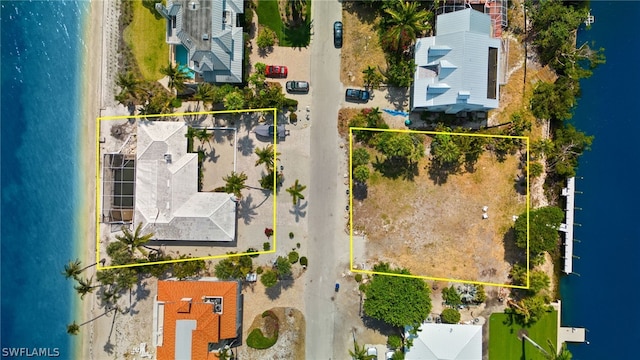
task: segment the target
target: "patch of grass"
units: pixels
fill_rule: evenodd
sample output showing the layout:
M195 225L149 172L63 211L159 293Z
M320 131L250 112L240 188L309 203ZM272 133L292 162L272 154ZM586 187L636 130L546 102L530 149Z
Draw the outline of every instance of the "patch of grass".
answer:
M259 349L266 349L272 347L277 341L277 333L274 337L268 338L270 337L265 337L260 329L255 329L251 331L246 340L248 346L252 348Z
M261 329L257 328L251 331L248 336L246 341L248 346L252 348L259 349L266 349L272 347L276 343L278 339L279 323L278 317L271 311L266 311L261 315L264 322L263 327L267 333L272 333L273 335L269 337L265 335Z
M133 12L133 20L129 26L124 30L124 39L131 49L144 79L148 81L155 81L165 76L160 73L160 68L168 63L169 45L165 42L166 20L161 17L157 18L149 9L144 7L141 0L136 0L132 2Z
M281 17L278 5L278 1L270 0L258 0L256 8L256 12L258 16L258 23L263 26L267 27L274 31L278 39L278 45L285 47L306 47L310 44L311 30L311 0L306 1L305 21L298 26L294 27L286 25Z
M258 20L259 24L265 26L269 28L275 32L279 40L283 37L282 31L283 25L280 15L277 1L269 0L259 0L257 3L256 12L258 16Z
M541 360L546 359L542 353L526 340L519 340L518 333L524 328L510 319L509 315L502 313L495 313L490 316L489 333L489 359L508 359ZM557 340L557 312L553 311L548 313L532 326L525 328L528 337L548 351L548 339L555 345Z

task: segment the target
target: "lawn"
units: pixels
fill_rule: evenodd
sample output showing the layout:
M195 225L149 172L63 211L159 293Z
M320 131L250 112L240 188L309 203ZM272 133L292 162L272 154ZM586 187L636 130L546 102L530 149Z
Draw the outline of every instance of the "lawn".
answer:
M544 355L530 343L525 340L523 341L518 339L518 333L523 327L515 323L509 324L509 315L502 313L495 313L490 316L489 333L489 360L515 359L518 360L542 360L546 359ZM557 332L557 312L553 311L548 313L532 326L525 330L529 333L526 335L545 349L549 352L548 339L556 346Z
M311 0L306 1L305 21L299 27L290 27L284 23L279 10L278 1L268 0L262 0L257 2L256 10L259 24L269 28L275 32L278 39L278 45L285 47L306 47L310 44L311 28Z
M124 38L126 42L132 50L136 61L145 80L154 81L161 79L164 75L160 74L160 67L168 65L169 46L165 41L166 22L164 18L144 6L141 0L137 0L133 2L133 22L124 30Z

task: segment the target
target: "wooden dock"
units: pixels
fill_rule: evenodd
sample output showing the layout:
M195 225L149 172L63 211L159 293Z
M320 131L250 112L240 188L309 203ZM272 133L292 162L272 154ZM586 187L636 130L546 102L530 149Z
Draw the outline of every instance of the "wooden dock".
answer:
M567 180L567 187L562 189L562 196L566 197L565 216L565 222L561 224L559 230L564 232L564 259L563 272L570 275L573 271L573 262L574 222L575 200L575 178L572 177Z

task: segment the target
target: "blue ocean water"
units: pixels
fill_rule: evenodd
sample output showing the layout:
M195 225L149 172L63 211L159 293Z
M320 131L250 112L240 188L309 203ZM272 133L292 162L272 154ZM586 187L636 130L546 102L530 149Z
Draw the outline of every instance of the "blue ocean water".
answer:
M77 341L66 333L66 325L76 319L74 314L78 301L73 289L73 282L60 275L65 263L77 256L77 220L80 176L79 145L79 125L81 116L82 24L88 13L89 2L41 1L1 1L0 5L1 19L1 210L1 244L0 248L1 292L1 328L0 339L3 357L9 354L9 348L29 348L23 356L31 354L37 349L41 354L58 355L63 359L72 359Z
M640 79L640 40L634 30L640 11L640 1L591 1L591 9L596 21L590 30L579 32L579 42L592 41L605 48L607 62L596 69L592 77L581 82L582 94L575 112L573 122L577 128L596 136L591 150L581 157L577 175L584 178L576 180L576 188L584 193L576 196L576 206L583 209L576 211L576 221L582 226L575 229L575 237L580 240L575 246L574 271L580 274L566 277L561 281L561 293L563 300L563 326L586 327L588 344L569 345L575 359L639 359L637 347L640 342L640 328L637 323L639 313L636 304L640 279L640 230L637 214L639 196L635 183L640 176L638 138L640 131L640 118L634 104L638 104L637 91Z

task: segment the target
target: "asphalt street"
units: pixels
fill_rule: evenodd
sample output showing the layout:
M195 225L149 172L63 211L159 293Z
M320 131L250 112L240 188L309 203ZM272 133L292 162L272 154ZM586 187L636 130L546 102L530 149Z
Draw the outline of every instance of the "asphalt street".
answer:
M313 31L311 46L311 78L312 104L310 112L312 121L310 139L310 155L309 218L308 228L310 241L308 245L310 262L307 272L308 281L305 287L306 345L306 358L317 360L344 358L344 356L334 356L334 335L336 320L336 305L332 298L334 294L334 287L341 271L339 258L348 257L348 245L344 245L344 236L336 236L344 227L344 205L340 181L342 176L339 167L339 161L343 154L343 150L339 148L337 128L337 117L343 94L343 89L339 79L340 67L340 51L333 46L333 22L341 19L341 4L338 0L312 1Z

